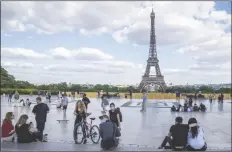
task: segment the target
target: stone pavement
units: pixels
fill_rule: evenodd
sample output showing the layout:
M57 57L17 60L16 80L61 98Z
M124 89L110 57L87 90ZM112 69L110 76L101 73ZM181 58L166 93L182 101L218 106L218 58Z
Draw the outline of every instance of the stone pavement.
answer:
M194 112L190 113L180 112L176 113L170 112L170 108L173 104L176 105L176 100L154 100L148 101L146 113L140 113L141 100L119 99L109 101L115 103L119 108L120 106L123 115L122 130L122 136L120 139L120 146L115 150L120 151L133 151L138 150L154 151L161 143L164 138L167 134L171 125L174 124L175 117L182 116L185 124L190 117L195 117L203 128L205 133L205 137L210 151L215 150L231 150L231 101L224 101L223 105L214 102L210 105L208 101L204 101L207 107L207 112L203 113L199 112ZM52 103L48 104L50 108L46 124L44 133L48 133L49 142L45 143L22 144L4 143L2 145L2 150L13 150L15 149L22 150L26 149L31 150L35 150L42 149L50 151L51 150L56 150L60 151L61 149L66 150L91 151L96 151L100 150L100 145L93 145L89 139L86 145L75 145L72 136L75 117L73 114L75 105L75 101L71 101L68 106L68 109L65 117L62 110L56 108L56 103L57 97L52 97ZM21 114L25 113L29 115L29 119L35 123L34 116L31 112L34 105L33 103L30 108L26 107L21 107L15 108L7 102L7 98L1 96L1 121L4 117L6 112L10 111L14 111L17 120ZM101 115L100 99L90 99L91 101L88 112L92 112L91 117L97 117ZM68 123L61 122L60 124L55 120L68 119ZM97 118L93 123L97 125L101 122ZM30 98L35 101L36 96ZM20 97L25 99L28 97Z

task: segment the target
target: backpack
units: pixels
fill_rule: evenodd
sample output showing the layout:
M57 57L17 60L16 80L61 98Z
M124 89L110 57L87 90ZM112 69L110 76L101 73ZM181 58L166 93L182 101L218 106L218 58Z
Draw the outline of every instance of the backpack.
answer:
M122 122L122 114L119 108L117 108L117 110L119 113L120 122Z

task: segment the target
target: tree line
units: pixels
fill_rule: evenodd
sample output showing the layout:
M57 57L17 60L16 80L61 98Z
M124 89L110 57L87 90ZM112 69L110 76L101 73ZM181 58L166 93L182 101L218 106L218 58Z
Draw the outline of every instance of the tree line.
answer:
M8 71L1 67L1 94L4 93L9 93L15 90L17 90L22 94L28 94L32 93L33 94L37 94L39 90L49 91L53 94L57 94L60 91L74 92L78 91L83 92L96 92L100 90L102 90L105 92L122 92L126 93L130 90L134 93L139 93L138 89L131 86L127 87L120 87L120 88L116 86L105 84L104 85L100 84L95 85L91 88L86 87L79 84L73 84L69 85L65 82L63 82L55 84L48 84L36 85L31 83L27 81L15 80L14 76L9 74ZM202 91L202 93L231 93L231 89L229 88L222 88L218 90L214 90L213 88L206 86L202 86L197 89L195 87L191 86L172 86L167 88L166 92L169 93L173 93L177 92L184 93L193 93L197 92Z

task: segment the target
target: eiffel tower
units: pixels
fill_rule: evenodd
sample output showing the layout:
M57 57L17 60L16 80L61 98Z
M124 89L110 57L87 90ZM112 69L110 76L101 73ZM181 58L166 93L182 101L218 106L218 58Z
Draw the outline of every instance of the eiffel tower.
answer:
M152 8L152 11L150 15L151 21L150 41L149 56L147 62L146 70L144 75L142 76L142 80L139 85L138 88L140 91L141 92L146 86L151 85L159 86L164 93L166 89L166 85L164 79L164 78L161 73L159 65L159 61L157 56L156 45L155 25L155 14ZM152 66L155 67L156 73L156 75L150 75L150 70Z

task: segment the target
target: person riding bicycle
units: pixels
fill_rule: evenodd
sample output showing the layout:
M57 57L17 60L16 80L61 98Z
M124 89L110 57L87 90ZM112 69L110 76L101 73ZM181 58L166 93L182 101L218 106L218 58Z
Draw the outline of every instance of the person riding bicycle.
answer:
M76 125L76 124L80 123L85 119L86 119L87 112L86 109L84 102L80 100L78 100L76 104L74 113L76 116L75 122L74 125L74 129ZM84 144L88 141L85 139L84 142ZM85 136L85 133L84 134Z

